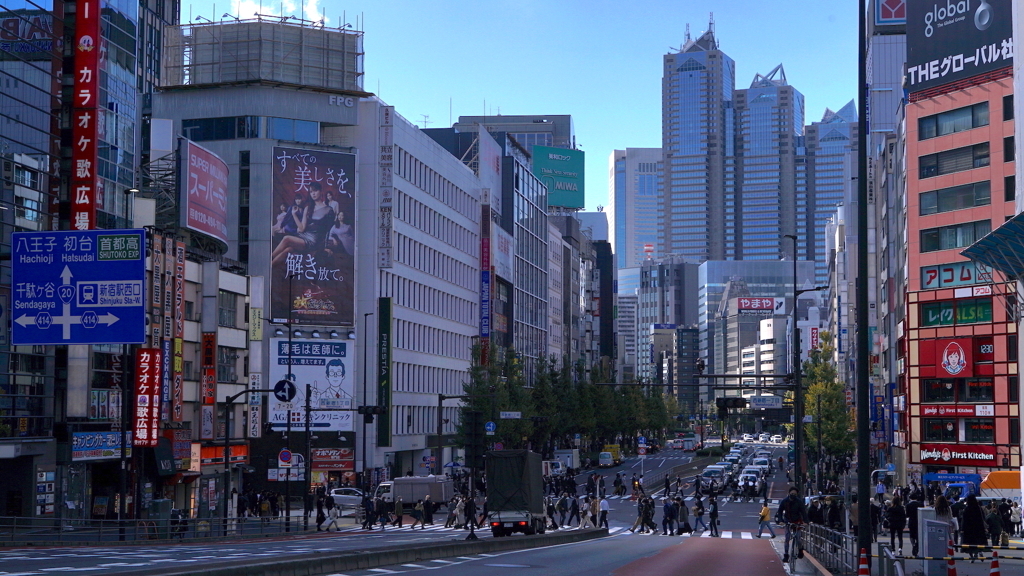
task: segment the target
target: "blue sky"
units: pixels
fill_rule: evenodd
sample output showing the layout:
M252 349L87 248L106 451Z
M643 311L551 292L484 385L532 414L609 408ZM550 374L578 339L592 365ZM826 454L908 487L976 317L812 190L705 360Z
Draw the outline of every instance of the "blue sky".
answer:
M857 70L857 5L856 1L750 0L642 0L638 2L595 0L360 0L338 3L309 0L220 2L183 2L183 21L200 15L217 21L226 12L250 19L255 12L325 17L328 28L348 22L365 32L365 90L376 93L409 121L434 128L449 126L461 115L492 114L572 114L579 147L586 151L586 209L608 204L608 157L613 149L660 146L660 91L662 56L683 44L687 22L694 38L708 28L709 14L714 11L715 29L721 48L737 62L736 87L747 88L756 73L766 74L782 62L789 82L806 96L806 122L819 121L826 107L836 110L855 97Z

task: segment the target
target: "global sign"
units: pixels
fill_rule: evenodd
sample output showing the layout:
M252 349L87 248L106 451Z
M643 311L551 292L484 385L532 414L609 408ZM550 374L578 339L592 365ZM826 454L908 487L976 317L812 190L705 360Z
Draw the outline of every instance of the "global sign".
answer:
M16 345L45 345L143 343L145 339L145 232L141 230L87 230L81 231L13 233L12 238L12 343Z

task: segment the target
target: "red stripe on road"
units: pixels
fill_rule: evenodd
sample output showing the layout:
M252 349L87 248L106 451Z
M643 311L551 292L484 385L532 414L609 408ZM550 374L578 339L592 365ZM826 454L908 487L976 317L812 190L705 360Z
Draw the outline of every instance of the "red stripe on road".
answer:
M787 576L781 560L767 540L754 540L707 538L691 538L684 542L664 549L656 555L636 561L621 567L612 572L613 576L650 576L656 574L696 574L702 576Z

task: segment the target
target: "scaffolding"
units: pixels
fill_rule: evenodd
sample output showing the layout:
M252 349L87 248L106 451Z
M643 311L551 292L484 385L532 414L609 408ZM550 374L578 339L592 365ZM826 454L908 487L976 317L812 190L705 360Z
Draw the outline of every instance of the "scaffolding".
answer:
M351 93L363 95L363 33L344 26L337 28L325 28L322 22L299 19L293 16L275 16L256 14L255 19L192 23L167 27L163 63L165 74L163 88L250 84L273 84Z

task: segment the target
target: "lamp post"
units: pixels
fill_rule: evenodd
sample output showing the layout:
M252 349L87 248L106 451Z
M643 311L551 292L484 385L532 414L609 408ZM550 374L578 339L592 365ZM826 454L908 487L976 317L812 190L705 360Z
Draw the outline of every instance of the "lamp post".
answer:
M248 389L225 398L225 430L223 451L224 459L224 474L225 482L223 491L223 506L224 528L226 535L229 517L230 487L230 448L231 426L231 417L235 400L245 394L252 393L266 393L273 392L273 389L258 389L256 390Z
M469 398L469 395L450 395L438 394L437 428L436 430L437 438L437 452L434 470L436 475L440 476L443 472L443 460L442 456L443 450L443 402L448 399L462 399Z
M368 355L370 344L368 337L368 318L374 314L373 312L367 312L363 314L364 318L363 342L364 352L364 358L362 374L363 386L363 392L362 405L367 407L368 403L367 377L368 363L369 365ZM362 442L361 454L363 466L363 475L365 480L365 474L368 469L367 462L367 416L364 414L363 425Z
M128 467L128 439L127 429L131 420L130 391L134 389L129 387L129 369L128 365L131 348L130 344L122 344L121 357L122 355L121 379L122 383L121 398L120 465L118 515L119 525L119 540L126 540L125 522L127 513L127 497L128 489L127 485ZM129 200L134 194L140 192L136 187L125 189L124 221L127 228L129 217Z

